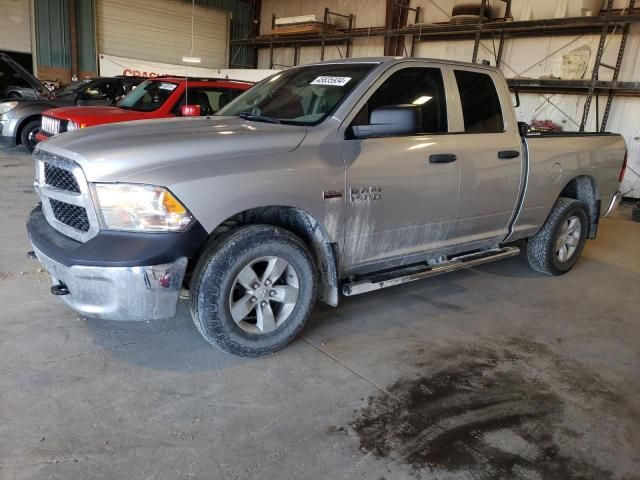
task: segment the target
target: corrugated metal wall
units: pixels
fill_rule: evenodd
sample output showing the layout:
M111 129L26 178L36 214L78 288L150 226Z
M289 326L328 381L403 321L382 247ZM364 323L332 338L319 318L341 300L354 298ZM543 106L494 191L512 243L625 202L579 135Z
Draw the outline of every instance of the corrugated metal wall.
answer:
M182 57L191 54L192 7L187 3L167 0L96 0L96 20L99 53L170 64L180 64ZM197 5L193 13L194 25L193 56L201 58L202 62L200 66L210 68L225 68L228 60L229 14L227 10Z
M45 72L45 77L61 77L63 71L71 69L71 57L69 23L69 0L35 0L36 57L39 70ZM79 71L90 74L97 72L95 41L95 9L93 0L76 0L76 18L78 61ZM46 72L52 72L48 76Z
M249 0L196 0L196 5L227 10L231 12L230 39L242 39L249 38L253 32L254 24L254 10ZM256 55L254 49L243 46L232 46L230 51L229 60L229 68L254 68L256 64ZM188 3L192 3L188 0L182 0Z
M52 67L69 69L71 65L70 56L70 45L68 15L68 0L35 0L36 52L38 66Z
M76 0L76 17L78 61L78 67L81 72L97 72L95 18L95 5L94 0Z
M36 63L45 74L44 76L50 78L63 76L64 70L70 70L71 61L69 27L68 0L34 0L35 7L36 53ZM78 67L81 72L97 72L95 17L95 0L76 0L77 28ZM230 11L232 16L230 31L230 38L247 38L253 31L254 13L251 0L196 0L196 5ZM229 66L253 68L256 62L254 49L242 46L234 46L229 53ZM192 3L188 0L181 0L187 3Z
M0 0L0 49L5 51L26 53L28 54L32 53L31 34L31 15L30 0Z

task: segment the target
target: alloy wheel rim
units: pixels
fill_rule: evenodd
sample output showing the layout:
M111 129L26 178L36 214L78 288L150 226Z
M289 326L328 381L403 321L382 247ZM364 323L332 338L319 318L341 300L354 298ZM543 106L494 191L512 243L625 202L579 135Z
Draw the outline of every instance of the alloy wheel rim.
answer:
M556 242L556 258L561 262L565 262L572 258L576 251L579 244L582 230L580 219L576 216L570 216L563 224L560 233Z
M37 130L33 129L35 130L30 131L28 137L28 139L30 146L34 147L37 143L36 137L37 131Z
M229 299L230 314L236 324L246 332L254 334L267 334L277 329L289 319L297 303L299 296L299 276L291 264L280 256L265 256L252 261L240 270L233 282Z

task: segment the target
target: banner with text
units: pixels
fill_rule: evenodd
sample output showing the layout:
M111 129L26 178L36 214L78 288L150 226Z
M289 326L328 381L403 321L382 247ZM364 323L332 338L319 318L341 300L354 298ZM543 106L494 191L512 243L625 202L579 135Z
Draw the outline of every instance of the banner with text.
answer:
M163 63L146 61L103 54L99 54L99 71L101 76L114 76L119 75L134 76L155 77L165 75L184 76L210 78L225 78L246 81L257 82L276 72L276 70L262 69L213 69L188 65L167 64Z

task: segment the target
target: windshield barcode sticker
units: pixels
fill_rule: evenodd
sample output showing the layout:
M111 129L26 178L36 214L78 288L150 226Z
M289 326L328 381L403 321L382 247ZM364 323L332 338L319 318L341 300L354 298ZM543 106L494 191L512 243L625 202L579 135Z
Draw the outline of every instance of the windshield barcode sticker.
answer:
M162 83L159 87L159 89L167 90L172 91L177 87L177 85L172 83Z
M351 79L351 77L322 76L319 76L310 83L313 85L338 86L343 86L347 84Z

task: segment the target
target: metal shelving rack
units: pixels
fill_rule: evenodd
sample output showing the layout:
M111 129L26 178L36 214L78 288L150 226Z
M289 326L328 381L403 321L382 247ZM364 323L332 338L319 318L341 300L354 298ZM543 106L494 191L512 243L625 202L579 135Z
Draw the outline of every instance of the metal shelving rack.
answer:
M320 60L324 60L325 46L325 38L332 44L345 44L346 58L351 57L352 43L352 39L347 37L333 41L328 40L333 36L328 27L333 26L332 19L334 17L343 18L347 20L347 32L352 31L354 24L354 14L343 14L332 11L325 7L322 24L322 32L315 35L275 35L267 36L272 39L268 43L270 51L269 60L270 68L274 67L274 46L279 45L283 47L293 46L294 50L294 66L298 65L299 59L299 53L301 44L299 37L309 38L310 36L317 37L321 47L321 51ZM243 45L258 46L250 40L232 41L231 43L235 45ZM272 31L275 27L276 21L276 15L272 13ZM260 39L266 36L261 36Z
M477 61L479 45L482 39L500 39L495 61L499 68L502 58L504 41L509 38L552 36L569 36L585 34L600 34L600 40L595 65L590 80L533 79L517 78L507 80L510 87L521 92L536 93L563 93L587 95L580 130L584 131L594 95L596 99L596 122L601 132L605 130L614 96L640 96L640 82L619 82L618 77L631 24L640 22L640 12L635 7L635 0L629 0L629 6L620 12L612 10L613 0L608 0L605 10L597 16L544 19L525 21L509 21L511 0L501 0L507 2L507 12L504 19L484 23L481 15L479 23L458 25L446 24L418 24L392 29L383 27L355 28L353 15L340 15L349 19L349 29L337 32L324 31L318 34L287 36L265 35L247 39L232 40L230 44L270 48L270 64L273 64L273 49L277 46L293 46L296 53L301 46L321 45L321 60L324 56L324 47L328 45L347 45L345 57L351 56L351 44L353 40L371 37L385 37L412 36L411 56L415 55L417 43L425 40L474 39L473 61ZM615 67L604 64L602 58L607 37L612 34L622 34L621 44ZM611 81L599 81L599 72L602 67L611 69L614 73ZM607 102L600 122L599 95L607 95ZM327 15L337 14L325 9L325 24L330 20ZM414 10L418 21L421 10ZM482 6L486 5L486 0L482 0Z

